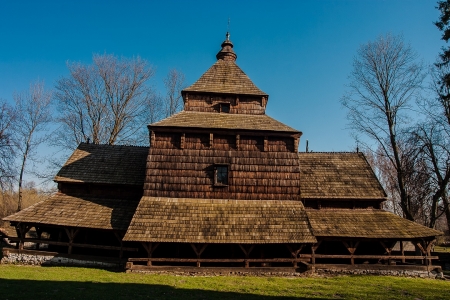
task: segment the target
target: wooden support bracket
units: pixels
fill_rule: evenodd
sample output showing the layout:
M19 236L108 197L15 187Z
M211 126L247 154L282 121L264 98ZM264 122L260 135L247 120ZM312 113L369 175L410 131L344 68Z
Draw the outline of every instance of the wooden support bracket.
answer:
M152 254L159 245L160 243L145 242L141 242L142 245L146 251L148 255L148 258L152 258ZM147 266L151 266L152 264L151 260L148 260L147 262Z
M71 254L72 252L72 245L75 238L79 231L79 228L75 229L76 228L64 228L67 235L69 239L68 254Z
M26 236L26 233L30 230L32 226L22 223L18 223L16 226L16 230L17 234L20 239L19 244L18 242L17 247L19 250L23 250L24 244L24 240Z
M197 256L197 259L200 259L202 254L208 245L209 244L197 244L191 243L190 245L192 249L193 249ZM200 267L201 265L200 261L197 261L196 263L197 267Z
M387 255L390 256L391 256L392 252L392 250L394 247L396 243L396 241L391 242L390 244L386 245L386 243L382 241L380 241L381 246L385 249ZM390 266L391 262L391 259L388 259L388 263Z
M359 244L359 241L356 242L352 241L348 241L350 242L343 241L344 246L345 246L350 253L351 255L351 265L354 265L354 260L353 256Z
M38 239L40 240L42 236L43 230L39 227L37 227L35 226L37 236L37 240ZM36 245L35 249L38 250L39 250L40 244L41 243L36 243Z
M254 248L255 246L256 245L251 245L239 244L239 246L244 253L246 259L245 260L245 268L249 268L249 263L248 259L250 254Z
M122 232L114 231L114 234L118 240L120 244L119 258L121 259L123 255L123 242L124 232Z
M295 248L288 244L286 244L286 246L294 259L298 258L299 253L300 253L304 246L303 244L300 245ZM293 264L294 268L297 268L297 261L294 261Z

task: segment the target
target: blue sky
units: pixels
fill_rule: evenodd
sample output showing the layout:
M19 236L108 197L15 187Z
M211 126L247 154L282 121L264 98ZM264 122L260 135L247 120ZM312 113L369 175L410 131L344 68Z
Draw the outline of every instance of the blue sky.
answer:
M440 39L440 33L433 24L439 16L435 1L378 0L324 1L183 1L179 0L151 1L20 1L0 0L0 98L11 100L13 92L26 90L32 80L44 80L47 88L51 89L58 78L67 75L66 61L91 62L92 53L109 53L129 57L139 55L158 69L153 82L156 88L162 89L162 81L169 69L176 68L185 73L187 85L193 84L213 63L227 30L227 19L231 20L230 28L231 38L238 56L237 63L258 87L270 95L267 114L303 132L300 149L304 151L306 139L313 151L353 151L356 145L347 129L346 112L338 102L344 91L358 46L386 33L402 34L406 42L410 43L426 64L433 63L444 43Z

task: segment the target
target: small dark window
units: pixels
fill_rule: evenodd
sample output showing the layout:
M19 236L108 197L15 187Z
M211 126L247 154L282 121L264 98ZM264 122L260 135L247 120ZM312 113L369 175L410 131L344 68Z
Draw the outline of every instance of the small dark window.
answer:
M214 184L217 186L221 186L228 185L228 166L226 165L215 165L214 168Z
M230 111L230 103L221 103L220 106L220 112L225 113L229 113Z

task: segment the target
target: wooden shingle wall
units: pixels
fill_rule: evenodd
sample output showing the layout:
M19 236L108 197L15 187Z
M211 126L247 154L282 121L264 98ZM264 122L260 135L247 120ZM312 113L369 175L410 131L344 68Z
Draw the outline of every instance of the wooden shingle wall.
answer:
M161 135L157 132L147 160L147 169L144 187L144 196L225 199L260 200L298 200L300 191L299 182L299 169L297 153L290 151L276 151L264 152L264 141L263 137L240 136L239 150L235 150L236 137L232 135L214 135L213 146L209 147L210 139L210 134L185 134L185 146L182 150L166 143L168 133ZM229 186L214 186L214 168L215 164L229 165ZM282 139L276 143L274 138L271 148L275 147L277 143L281 144L280 149L286 148L286 142ZM180 133L173 133L174 136L180 136Z
M185 94L185 104L184 109L185 111L206 112L220 112L220 104L225 103L230 103L230 114L246 114L261 115L265 113L265 107L263 106L265 97L263 96L253 96L241 95L237 96L221 95L192 94Z

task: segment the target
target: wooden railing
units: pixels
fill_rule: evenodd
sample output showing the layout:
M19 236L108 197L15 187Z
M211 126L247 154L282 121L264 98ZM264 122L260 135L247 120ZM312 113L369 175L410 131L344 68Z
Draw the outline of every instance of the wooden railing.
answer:
M202 263L242 263L244 268L249 268L251 263L291 263L294 267L298 263L302 263L309 266L313 257L324 259L351 259L352 261L355 259L364 259L393 260L423 260L427 261L427 264L431 264L431 260L436 260L440 258L437 256L416 256L394 255L337 255L315 254L316 255L308 254L302 254L297 258L288 258L256 259L246 258L232 259L219 259L197 258L129 258L126 267L128 269L132 269L135 263L141 266L143 265L139 263L146 263L147 266L151 267L153 262L170 263L195 263L199 268Z
M102 245L87 244L77 243L64 242L42 239L27 238L9 237L11 238L7 238L12 242L29 242L39 244L46 244L60 246L65 246L70 247L68 246L83 248L103 249L106 250L118 250L136 252L140 249L137 248L116 246Z

